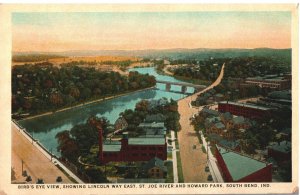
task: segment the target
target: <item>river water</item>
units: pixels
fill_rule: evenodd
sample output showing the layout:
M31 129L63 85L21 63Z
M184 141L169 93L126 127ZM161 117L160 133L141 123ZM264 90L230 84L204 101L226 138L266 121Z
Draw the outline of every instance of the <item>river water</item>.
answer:
M171 86L171 91L178 91L176 92L169 92L165 91L165 84L159 84L159 82L156 86L157 89L152 89L136 92L123 96L112 99L94 103L61 112L56 113L31 119L20 121L19 124L24 127L27 131L45 147L50 151L51 150L56 156L60 156L60 154L56 149L58 145L55 135L59 132L66 130L70 130L74 126L81 123L85 123L86 121L91 115L102 116L106 117L112 124L116 121L119 116L119 114L127 109L134 109L136 103L143 99L159 99L163 97L175 100L179 100L187 95L177 93L181 91L181 87L177 86ZM128 71L137 71L143 74L147 74L147 73L156 77L156 80L176 82L182 82L170 76L162 75L158 74L153 67L149 67L145 68L133 68ZM194 89L188 86L187 91L189 93L193 93Z

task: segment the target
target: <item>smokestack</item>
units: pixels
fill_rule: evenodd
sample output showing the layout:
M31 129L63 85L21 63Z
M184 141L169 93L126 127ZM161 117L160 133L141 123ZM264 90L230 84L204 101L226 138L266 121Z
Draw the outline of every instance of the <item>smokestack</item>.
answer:
M102 134L103 132L102 127L99 125L95 126L97 127L99 135L99 158L101 165L103 162L103 134Z

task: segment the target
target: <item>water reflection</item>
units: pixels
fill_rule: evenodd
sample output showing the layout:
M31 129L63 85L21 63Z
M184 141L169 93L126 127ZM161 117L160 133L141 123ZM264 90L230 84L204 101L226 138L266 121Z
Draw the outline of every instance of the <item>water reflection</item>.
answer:
M59 152L55 151L58 145L55 135L59 132L66 130L70 130L74 126L78 124L83 123L87 120L89 116L93 115L106 117L113 124L119 116L119 114L127 109L133 109L136 103L143 99L159 99L164 97L170 99L177 100L182 98L186 96L186 95L178 93L169 92L165 91L165 84L157 84L157 88L162 90L156 90L154 89L137 92L131 94L100 102L98 102L69 110L55 113L51 115L42 116L34 119L24 120L19 122L34 138L39 140L41 144L45 146L48 150L52 150L55 155L60 156ZM159 75L155 72L154 68L138 68L138 71L142 73L148 73L152 74L157 77L158 80L166 80L174 82L178 82L179 81L169 76ZM176 91L181 91L181 88L177 86L173 86L175 87L170 89Z

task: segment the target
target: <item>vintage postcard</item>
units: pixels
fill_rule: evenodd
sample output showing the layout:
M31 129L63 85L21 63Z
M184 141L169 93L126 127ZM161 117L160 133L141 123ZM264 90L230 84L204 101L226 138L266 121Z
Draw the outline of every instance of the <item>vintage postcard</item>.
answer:
M296 4L222 4L155 4L41 5L12 5L0 5L0 32L2 72L1 81L1 126L2 134L0 143L1 159L0 194L207 194L298 193L298 8Z

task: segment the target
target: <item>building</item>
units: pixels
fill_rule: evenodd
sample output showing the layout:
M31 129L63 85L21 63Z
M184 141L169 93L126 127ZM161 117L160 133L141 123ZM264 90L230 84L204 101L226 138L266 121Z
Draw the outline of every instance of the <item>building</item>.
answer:
M228 149L226 149L220 146L216 145L216 154L215 154L219 168L225 182L272 182L272 164L260 161L241 154Z
M266 107L248 103L244 103L228 101L223 101L218 103L218 111L223 113L228 112L229 112L234 115L247 117L248 118L261 118L266 117L271 115L271 112L272 108Z
M278 90L282 90L291 88L291 79L288 77L283 77L275 75L267 75L263 77L252 77L246 78L245 83L254 85L258 86L262 88L269 88Z
M105 164L109 162L118 162L123 161L127 162L142 161L148 161L153 158L157 157L163 160L167 160L167 146L165 136L156 136L133 137L128 137L128 133L123 133L123 138L119 141L115 141L107 140L103 141L102 128L99 126L97 126L99 133L99 159L101 164Z
M267 103L271 103L283 105L290 106L292 105L291 92L291 90L285 90L283 91L276 91L269 93L267 97L263 98L261 98L261 100L267 102Z
M145 123L140 123L138 127L144 130L144 135L139 136L141 137L165 137L166 135L166 131L167 131L166 127L165 127L163 122L157 122L147 123L143 122Z
M165 122L166 118L164 115L159 113L160 114L157 114L147 115L144 121L144 122L148 123L159 122Z
M114 125L114 129L117 130L122 130L127 128L128 126L128 124L124 117L119 117L116 121Z
M141 169L142 175L147 177L148 178L162 179L162 178L166 177L167 173L167 168L168 167L164 166L164 161L156 157L154 157L144 165L143 165Z
M200 115L204 117L209 117L213 116L214 117L218 117L219 116L219 112L215 110L210 109L206 107L205 107L200 111Z
M230 121L229 119L225 124L226 124L226 128L229 129L248 129L250 126L250 122L249 122L242 116L235 116L237 117L233 117Z
M291 142L285 141L280 141L282 142L277 143L279 142L272 143L269 147L268 145L268 157L272 157L273 158L277 161L280 162L287 161L291 160Z
M212 133L214 134L209 134L208 137L210 141L211 144L217 144L222 147L231 149L232 150L236 151L240 151L241 147L240 149L240 144L239 140L228 140L221 136L217 134Z

